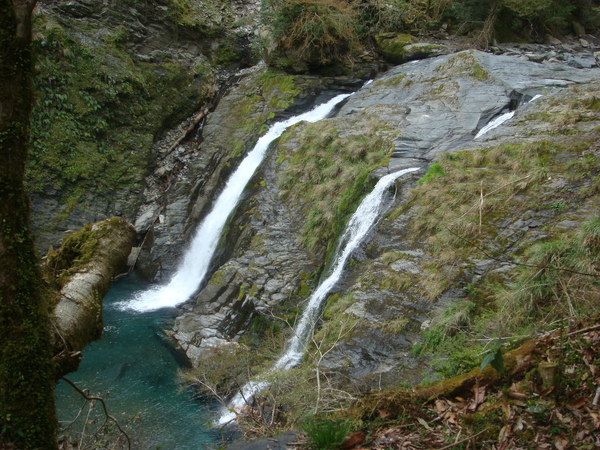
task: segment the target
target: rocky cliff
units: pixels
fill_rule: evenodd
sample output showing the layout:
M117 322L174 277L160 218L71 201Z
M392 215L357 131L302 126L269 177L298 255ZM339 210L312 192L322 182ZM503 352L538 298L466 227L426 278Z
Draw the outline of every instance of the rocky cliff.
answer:
M40 1L36 10L34 29L37 57L36 89L39 94L33 113L33 136L28 178L34 212L33 223L39 249L44 254L50 245L57 246L64 231L77 229L86 224L117 214L133 222L143 200L142 193L148 176L169 146L184 133L191 140L200 138L199 123L192 120L213 105L220 87L225 87L231 71L255 63L249 48L249 37L255 32L258 9L257 1L180 3L167 0L154 2L81 0L65 2Z
M516 311L534 321L538 313L557 320L580 315L597 307L595 287L577 280L539 280L523 268L546 269L544 257L555 263L554 256L533 256L534 244L561 242L572 254L578 230L587 230L598 206L598 76L595 38L589 36L575 45L496 47L486 53L472 50L459 52L451 42L429 47L412 43L410 59L450 53L389 68L366 57L352 76L288 75L259 62L248 44L259 34L258 2L123 2L82 1L41 3L37 26L39 49L38 107L34 117L33 158L28 169L39 249L54 245L64 231L115 213L136 224L135 268L149 280L164 281L173 273L190 237L238 162L270 124L343 92L357 91L332 117L314 124L297 124L275 143L227 227L209 279L194 299L182 306L172 334L194 364L200 364L207 350L227 342L258 343L272 323L291 323L331 263L340 233L362 198L381 175L411 166L423 170L396 183L390 211L352 259L345 276L328 300L314 342L331 347L318 361L319 367L371 385L423 379L423 363L432 347L451 354L440 343L501 338L517 329L497 311ZM453 372L472 364L473 354L454 354L439 363ZM530 292L529 279L553 289L510 303L519 292ZM480 136L485 126L501 116L508 121ZM568 290L571 285L592 302L577 302ZM539 298L561 299L562 307ZM375 79L359 89L371 71ZM590 275L590 268L569 270Z
M184 307L182 316L176 321L174 334L192 361L199 361L202 349L239 337L252 317L284 316L293 322L293 312L316 284L342 224L348 218L360 197L373 183L367 179L354 186L366 169L375 176L406 167L419 166L425 170L434 161L466 153L479 155L503 145L532 146L565 142L564 134L545 119L550 104L559 104L579 89L581 97L595 96L598 69L576 69L560 63L535 63L513 56L498 56L472 50L395 67L350 97L335 117L315 124L297 126L280 139L247 199L244 214L239 214L230 228L236 233L225 242L236 242L230 259L216 272L192 304ZM568 189L555 173L533 181L526 168L516 168L524 157L513 154L515 169L497 168L483 156L478 168L464 170L478 175L474 181L466 174L451 182L458 189L481 191L483 205L477 210L477 191L456 204L454 211L431 211L432 200L419 192L428 190L430 183L414 184L423 173L400 183L392 213L371 236L326 307L319 339L331 340L342 325L353 328L324 359L323 366L361 380L375 377L378 383L422 378L423 372L411 350L420 340L421 331L430 326L435 310L474 297L468 292L479 280L501 276L504 283L512 278L508 273L517 267L510 258L542 237L538 233L562 221L568 209L574 227L588 216L589 202L556 209L531 206L541 199L522 200L539 189L552 191L551 185ZM469 217L469 227L476 227L481 211L481 236L472 231L483 250L461 253L436 241L444 226L452 227L458 211ZM504 185L496 171L503 170L506 184L519 183L519 190L508 190L502 201L517 203L502 207L502 213L489 210L487 195ZM593 143L577 152L557 150L551 158L596 158ZM493 119L512 110L515 114L507 123L478 137L478 132ZM583 124L583 135L596 126L598 118L593 107L574 122ZM349 195L354 201L349 209L340 208ZM548 206L560 200L544 199ZM370 162L365 165L355 164L357 160ZM511 216L510 208L521 213ZM540 234L549 240L547 231Z

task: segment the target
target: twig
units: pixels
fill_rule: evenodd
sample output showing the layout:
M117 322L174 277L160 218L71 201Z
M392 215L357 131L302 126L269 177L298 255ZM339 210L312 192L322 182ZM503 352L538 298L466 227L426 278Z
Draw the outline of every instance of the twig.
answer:
M600 398L600 386L599 386L596 391L594 398L592 402L593 405L596 406L598 405Z
M167 156L183 141L191 134L195 127L199 124L202 119L204 119L209 112L209 108L206 107L193 117L191 123L187 128L173 144L169 148L163 157L163 160Z
M440 448L439 450L445 450L451 448L468 441L477 437L491 429L492 428L487 428L474 435L468 437L449 445Z
M596 324L596 325L582 329L571 332L566 335L566 336L570 336L578 334L581 334L589 331L593 331L599 329L600 329L600 324Z
M114 422L119 431L126 437L128 445L128 449L131 450L131 441L129 436L121 427L117 419L110 415L107 408L105 401L101 397L90 396L73 382L69 379L64 376L60 378L70 385L81 395L88 401L98 401L101 403L106 417Z

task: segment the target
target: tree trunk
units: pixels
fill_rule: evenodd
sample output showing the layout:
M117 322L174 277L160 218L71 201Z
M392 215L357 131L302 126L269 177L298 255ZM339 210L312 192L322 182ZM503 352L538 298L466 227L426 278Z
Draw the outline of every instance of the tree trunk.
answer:
M96 223L70 235L63 242L63 247L47 255L46 266L48 271L59 260L63 259L63 253L70 253L74 247L81 249L86 247L89 254L76 256L79 262L65 261L70 267L62 272L62 276L61 285L58 303L54 309L55 353L54 360L57 364L57 376L61 376L77 369L81 358L80 352L87 344L100 337L103 328L102 313L102 300L109 289L113 279L126 264L128 256L136 238L136 229L123 219L118 217L113 217Z
M39 270L29 226L29 206L24 187L24 171L29 139L29 125L32 97L31 18L35 0L0 0L0 444L14 443L18 448L34 448L49 449L56 448L56 421L54 401L54 367L51 361L51 348L48 306L41 293Z

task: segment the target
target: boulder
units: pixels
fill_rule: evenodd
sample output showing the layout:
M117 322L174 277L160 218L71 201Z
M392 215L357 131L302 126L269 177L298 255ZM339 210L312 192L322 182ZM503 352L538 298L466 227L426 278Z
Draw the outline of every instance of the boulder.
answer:
M375 36L375 40L378 50L386 61L395 64L400 64L406 61L406 46L416 43L416 38L408 34L394 33L382 33Z
M439 56L446 55L452 53L452 50L448 47L444 45L437 44L423 43L416 43L414 44L410 44L405 46L404 51L405 51L404 62L429 58Z

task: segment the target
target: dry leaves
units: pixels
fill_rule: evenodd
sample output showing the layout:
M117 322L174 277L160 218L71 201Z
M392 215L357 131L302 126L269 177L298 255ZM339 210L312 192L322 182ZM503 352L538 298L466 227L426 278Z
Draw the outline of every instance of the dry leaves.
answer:
M536 368L519 379L512 379L509 385L493 387L475 384L468 396L448 398L438 398L427 405L422 405L422 415L398 418L382 409L377 411L378 420L391 422L388 427L382 427L356 449L448 449L452 448L504 450L533 449L552 449L565 450L577 448L600 448L600 324L585 329L581 329L566 335L559 334L543 340L544 356L541 362L542 368Z

